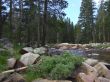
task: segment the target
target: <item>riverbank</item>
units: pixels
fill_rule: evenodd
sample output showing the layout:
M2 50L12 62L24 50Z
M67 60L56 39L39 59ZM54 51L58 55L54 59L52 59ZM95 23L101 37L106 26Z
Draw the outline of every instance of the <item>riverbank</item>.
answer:
M104 62L108 61L109 62L109 59L108 59L110 56L104 53L103 56L96 52L100 52L101 53L105 51L105 52L109 53L109 47L108 42L106 46L106 44L100 44L99 46L99 42L98 44L92 43L94 44L74 44L63 43L59 44L55 44L51 46L47 45L43 47L36 48L32 47L23 47L15 48L12 46L8 46L8 48L7 49L5 44L5 49L2 44L0 56L1 60L0 59L1 66L0 64L1 73L0 78L1 78L0 82L5 82L5 81L6 80L13 79L20 77L21 78L17 80L23 80L23 82L24 82L28 79L29 82L30 82L38 78L36 77L39 75L40 75L39 79L40 78L46 79L42 81L44 82L48 81L50 82L53 80L45 80L48 79L52 79L51 76L53 77L57 77L61 76L63 78L57 78L53 81L60 82L57 80L66 80L75 81L75 79L80 82L88 82L88 79L90 80L92 78L87 76L89 76L88 73L86 73L84 72L91 69L91 68L95 66L95 67L102 62ZM101 71L103 71L103 67L107 69L106 71L104 68L105 72L110 69L106 68L109 67L109 64L107 66L103 63L103 66L101 63ZM97 78L99 82L100 78L107 79L109 78L105 78L105 76L98 74ZM47 60L43 62L45 63L40 65L42 66L39 69L35 66L39 67L39 61L42 62L42 61L43 60ZM47 72L46 71L48 68L50 71L50 68L54 70L54 72ZM66 56L66 59L64 53L72 54L71 55L71 57ZM83 68L79 69L79 61L80 63L81 68L82 66L86 69L85 71L82 69ZM8 74L13 76L17 76L12 78L7 76ZM88 58L95 58L93 59L88 61L87 62ZM91 67L91 63L95 63L94 66ZM75 69L72 73L71 68L73 68ZM75 57L75 59L73 58L71 62L70 60L72 57ZM97 72L99 71L99 68L96 68ZM87 61L84 61L83 63L82 58ZM86 67L84 67L84 63L86 63ZM67 63L66 67L65 69L65 63ZM55 64L56 61L59 65ZM64 56L63 58L59 58L62 56ZM48 59L45 59L44 56L47 58ZM100 57L103 59L98 59ZM96 79L95 77L94 81L92 80L94 82ZM38 81L33 81L35 82L40 82ZM106 59L106 60L104 58L105 55ZM97 60L94 61L94 59L97 59ZM76 63L73 61L76 60ZM82 79L82 75L84 76ZM100 45L102 47L99 47ZM71 63L74 62L74 64ZM40 72L37 71L40 70ZM6 81L7 82L9 82L10 81ZM61 64L59 63L62 62ZM3 74L5 73L6 75ZM28 78L25 77L27 76ZM47 76L49 77L44 77ZM76 78L78 77L79 79ZM79 59L80 57L81 59ZM69 60L67 60L68 58ZM69 68L67 67L71 67ZM70 74L70 70L71 72ZM17 75L16 73L17 71ZM68 75L68 79L67 77ZM109 77L108 75L107 77ZM86 77L87 79L85 79ZM15 82L14 80L13 82ZM11 50L13 51L10 51ZM69 76L68 74L69 73ZM63 75L65 76L62 76ZM71 77L70 76L71 74ZM30 79L32 80L29 80Z

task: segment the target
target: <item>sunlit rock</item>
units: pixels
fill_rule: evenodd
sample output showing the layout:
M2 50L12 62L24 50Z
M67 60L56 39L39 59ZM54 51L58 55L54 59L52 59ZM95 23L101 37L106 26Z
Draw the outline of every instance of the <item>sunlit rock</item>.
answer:
M35 63L35 61L41 56L39 54L27 53L23 55L22 55L20 59L21 62L25 65L31 65Z

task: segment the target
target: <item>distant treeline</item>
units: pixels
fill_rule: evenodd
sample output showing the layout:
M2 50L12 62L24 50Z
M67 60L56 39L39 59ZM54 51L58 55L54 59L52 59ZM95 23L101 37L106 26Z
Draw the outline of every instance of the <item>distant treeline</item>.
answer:
M38 46L42 45L43 46L47 43L59 43L63 42L78 43L100 42L106 42L110 41L110 0L109 0L105 2L102 0L101 1L99 9L96 8L94 3L93 0L82 0L80 11L79 19L76 25L73 24L73 22L71 22L69 18L65 18L66 14L65 15L64 9L68 7L68 1L66 0L0 0L0 38L6 37L9 38L12 42L16 43L20 43L20 44L24 43L28 43L28 45L34 44L36 42ZM98 11L97 14L96 13L95 15L96 11Z

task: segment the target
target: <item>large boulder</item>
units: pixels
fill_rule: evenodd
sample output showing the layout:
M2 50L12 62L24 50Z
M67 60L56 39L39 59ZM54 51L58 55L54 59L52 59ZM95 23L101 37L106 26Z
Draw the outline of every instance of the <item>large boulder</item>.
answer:
M97 64L98 62L98 60L94 59L89 59L85 60L85 62L86 63L91 66L93 66Z
M87 73L85 74L90 75L94 77L94 78L98 76L97 70L93 67L87 64L88 63L83 63L82 66L84 73Z
M90 75L86 75L85 73L79 73L77 78L77 82L94 82L95 78Z
M38 79L31 82L71 82L73 81L61 80L52 80L42 79Z
M33 52L34 51L32 47L25 47L21 49L20 52L22 54L28 53L29 52Z
M98 77L95 81L96 82L110 82L110 80L106 78L102 77Z
M39 48L35 48L34 51L35 54L42 54L46 53L47 49L45 47L41 47Z
M104 64L100 62L100 63L97 64L93 67L97 70L98 74L98 75L102 76L106 76L109 70Z
M10 68L14 68L15 65L17 60L15 58L11 58L7 60L8 67Z
M107 74L104 76L108 79L110 79L110 70L108 70Z
M24 78L23 79L23 75L22 77L21 75L17 73L14 73L12 74L8 77L9 78L2 82L26 82Z
M20 61L21 62L25 65L31 65L35 63L36 61L40 56L39 54L35 54L28 52L30 53L27 53L21 56Z
M98 76L97 72L95 68L91 66L86 63L83 63L82 66L82 71L85 73L79 73L77 77L77 82L94 82L94 81L97 77Z

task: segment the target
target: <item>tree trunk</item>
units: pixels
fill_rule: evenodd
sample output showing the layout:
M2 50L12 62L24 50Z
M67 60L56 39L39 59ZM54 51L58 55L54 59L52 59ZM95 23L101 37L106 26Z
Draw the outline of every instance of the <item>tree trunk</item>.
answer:
M105 36L105 32L104 21L105 21L103 16L103 42L107 41L106 40Z
M12 40L13 35L13 31L12 22L12 2L13 4L12 0L10 0L10 39Z
M0 40L2 37L2 29L3 31L2 22L2 0L0 0Z
M40 44L40 1L38 0L38 22L37 35L37 45L39 48Z
M61 42L59 40L59 32L57 32L57 43Z
M45 45L46 35L47 21L47 8L48 0L45 0L44 5L44 14L43 19L44 17L43 21L43 25L42 32L43 30L42 42L42 46L44 46Z
M110 36L108 31L108 43L110 40Z
M96 40L95 39L95 27L93 27L92 38L93 36L93 42L94 44Z
M22 14L23 6L23 2L24 1L20 0L19 4L20 12L20 19L18 31L18 41L21 45L21 43L22 39L21 41L22 35L21 33L22 29Z
M100 43L101 40L101 31L100 26L99 24L98 33L98 39Z

